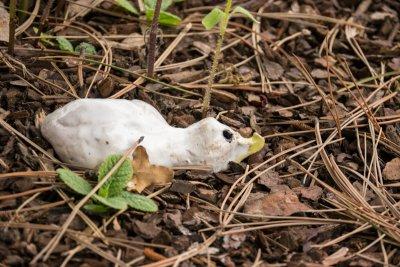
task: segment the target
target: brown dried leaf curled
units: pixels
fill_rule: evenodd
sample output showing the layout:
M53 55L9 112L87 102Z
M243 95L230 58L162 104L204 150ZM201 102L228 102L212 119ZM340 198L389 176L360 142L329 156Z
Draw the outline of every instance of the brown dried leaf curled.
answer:
M134 170L134 174L132 180L128 184L128 191L132 191L134 190L140 193L147 187L153 184L164 184L170 182L174 176L174 173L172 169L162 166L158 166L150 164L147 153L144 147L140 146L135 150L135 154L133 158L132 163Z

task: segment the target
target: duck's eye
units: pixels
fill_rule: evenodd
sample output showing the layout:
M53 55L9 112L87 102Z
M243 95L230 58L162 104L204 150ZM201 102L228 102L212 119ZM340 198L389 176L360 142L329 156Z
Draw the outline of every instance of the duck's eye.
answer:
M231 142L233 137L233 133L232 132L228 130L224 130L223 133L224 138L229 142Z

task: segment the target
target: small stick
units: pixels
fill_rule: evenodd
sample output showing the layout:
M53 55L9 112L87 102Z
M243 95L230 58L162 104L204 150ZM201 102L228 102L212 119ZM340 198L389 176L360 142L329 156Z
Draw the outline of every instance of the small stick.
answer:
M39 37L36 41L36 46L40 40L40 37L44 27L46 23L47 22L51 7L53 4L54 0L49 0L46 5L43 11L42 16L40 22L39 28L37 34L38 38Z
M9 35L8 52L10 55L14 55L15 34L16 22L16 0L10 0L9 7L10 16L9 19Z
M156 48L156 42L159 16L160 14L162 0L157 0L153 16L152 23L149 36L149 45L148 49L147 66L147 76L152 78L154 75L155 52Z

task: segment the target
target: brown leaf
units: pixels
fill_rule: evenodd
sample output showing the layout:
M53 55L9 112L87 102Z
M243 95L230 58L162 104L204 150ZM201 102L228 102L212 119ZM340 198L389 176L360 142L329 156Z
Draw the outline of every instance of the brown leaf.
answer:
M297 187L293 189L294 192L300 195L304 198L309 199L313 201L317 201L322 195L323 191L321 187L317 186L311 186L309 187Z
M300 202L298 198L294 192L288 188L287 188L268 194L253 194L253 198L247 200L244 209L245 213L254 214L268 215L273 216L287 216L297 212L305 211L310 209L308 206Z
M3 3L0 3L0 41L7 42L9 41L9 14L4 7Z
M239 99L236 95L230 92L229 92L222 90L212 89L212 92L213 96L215 99L224 103L230 103L237 102Z
M107 40L101 40L100 42L107 45L117 49L132 51L139 51L144 45L145 47L145 43L143 35L136 33L132 33L126 38L119 42L115 41Z
M203 72L203 70L190 70L185 71L177 72L174 73L162 75L161 78L169 80L170 82L177 83L189 82L195 79L200 76Z
M400 166L400 158L394 158L394 159L387 163L383 171L383 177L387 180L400 180L400 174L399 170Z
M134 36L131 36L125 39L121 42L112 41L108 40L103 41L102 39L100 42L102 44L107 45L113 48L118 49L132 51L137 51L144 46L144 41L139 41L144 38L141 35L137 34L131 34ZM137 41L132 41L132 40L136 40Z
M128 190L130 191L135 190L140 193L148 186L154 184L163 184L167 183L171 181L174 175L173 170L163 166L158 166L150 164L147 153L144 147L140 146L136 149L132 162L134 170L134 174L132 180L128 184Z

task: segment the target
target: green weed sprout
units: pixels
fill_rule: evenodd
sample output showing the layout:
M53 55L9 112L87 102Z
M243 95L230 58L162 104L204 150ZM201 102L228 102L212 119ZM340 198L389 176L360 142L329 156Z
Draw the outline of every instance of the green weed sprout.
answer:
M215 8L203 18L202 23L204 27L208 30L219 24L219 37L216 46L209 77L207 86L204 94L203 103L203 110L202 108L203 117L206 117L210 106L212 86L214 82L219 60L221 53L221 48L223 43L224 37L226 30L230 17L234 14L241 14L255 22L258 23L258 22L249 11L240 6L236 6L231 12L232 0L227 0L226 5L224 11L217 7Z
M92 197L93 202L84 206L85 209L94 213L102 213L107 212L110 208L119 210L123 210L129 207L145 212L156 212L158 208L155 202L145 196L131 193L126 190L127 184L131 179L134 172L132 164L130 160L126 159L122 164L112 175L102 187ZM70 170L63 168L57 170L60 179L69 187L77 193L83 195L89 194L93 188L90 183ZM122 157L122 155L110 155L100 166L98 172L98 181L100 182Z

